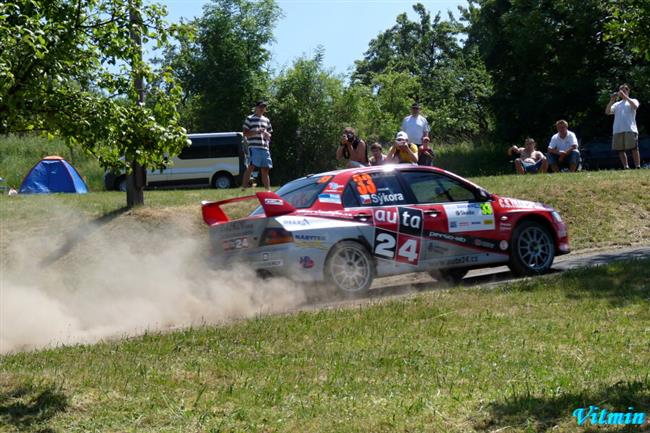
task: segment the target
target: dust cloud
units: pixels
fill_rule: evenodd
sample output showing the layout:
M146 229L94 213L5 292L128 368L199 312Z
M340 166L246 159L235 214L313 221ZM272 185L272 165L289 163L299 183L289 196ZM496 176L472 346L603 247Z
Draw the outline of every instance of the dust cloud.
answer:
M48 217L48 224L39 231L15 234L16 239L10 243L0 278L0 354L132 336L155 330L162 330L193 325L216 324L234 319L289 310L305 302L305 294L300 286L286 279L259 280L250 269L243 266L225 271L215 271L208 261L207 226L199 227L191 217L147 209L118 215L111 219L88 223L68 210L58 210Z

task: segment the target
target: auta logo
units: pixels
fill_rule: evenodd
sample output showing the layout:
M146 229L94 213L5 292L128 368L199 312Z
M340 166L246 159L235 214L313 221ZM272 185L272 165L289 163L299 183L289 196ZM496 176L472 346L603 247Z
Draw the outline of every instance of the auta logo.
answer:
M398 218L398 214L394 211L389 211L381 209L380 210L376 210L374 214L374 217L377 222L382 222L386 223L397 224Z

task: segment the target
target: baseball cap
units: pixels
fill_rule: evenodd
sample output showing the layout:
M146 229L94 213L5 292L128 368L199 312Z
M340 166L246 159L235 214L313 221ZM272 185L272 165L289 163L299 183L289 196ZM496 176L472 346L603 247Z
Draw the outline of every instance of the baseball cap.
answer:
M396 136L396 140L399 140L408 141L408 137L407 133L403 131L399 131Z
M411 106L412 109L420 109L420 106L418 102L414 102Z
M264 100L258 100L255 105L256 107L261 106L266 106L269 104Z

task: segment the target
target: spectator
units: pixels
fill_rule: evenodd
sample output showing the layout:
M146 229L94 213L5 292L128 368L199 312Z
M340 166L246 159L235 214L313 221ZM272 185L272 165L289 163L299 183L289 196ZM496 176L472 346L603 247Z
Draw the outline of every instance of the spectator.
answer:
M402 131L406 132L412 143L416 144L418 148L422 146L424 137L429 138L429 127L427 119L420 114L420 107L418 103L414 102L411 107L411 115L404 118L401 127Z
M522 174L522 175L527 173L534 174L539 172L546 173L548 166L548 161L544 154L536 149L536 143L534 139L530 138L525 139L524 147L520 147L513 145L508 151L509 155L516 155L520 156L514 161L517 173Z
M429 146L429 137L424 136L422 140L422 146L418 150L418 165L427 166L432 166L435 155L433 151Z
M371 155L369 159L369 165L373 166L386 164L387 158L383 153L383 149L381 144L375 141L370 147L370 151Z
M258 168L260 171L262 182L266 190L271 191L270 186L269 171L272 167L272 161L269 148L271 139L272 127L270 120L264 116L267 108L267 103L262 100L258 100L254 108L255 112L246 118L243 127L243 134L248 143L249 157L249 163L242 179L242 188L248 188L252 172Z
M565 120L558 120L555 125L558 132L552 136L548 148L548 163L554 172L559 172L561 168L567 167L572 172L576 171L580 158L580 154L578 150L578 142L576 136L573 132L568 130L568 122Z
M349 168L354 167L361 167L368 164L367 148L365 142L356 136L356 131L351 127L346 127L343 132L339 146L336 152L336 160L346 160L348 161L346 166Z
M394 145L390 149L387 157L389 161L397 163L410 163L415 164L418 160L418 149L416 145L409 142L408 136L403 130L397 133Z
M612 149L618 151L619 157L624 169L629 169L626 151L631 150L634 162L636 168L640 168L640 156L638 144L638 131L636 123L636 113L640 104L638 100L629 97L630 88L628 84L624 84L619 87L618 92L611 95L610 100L605 109L606 115L614 115L612 145Z

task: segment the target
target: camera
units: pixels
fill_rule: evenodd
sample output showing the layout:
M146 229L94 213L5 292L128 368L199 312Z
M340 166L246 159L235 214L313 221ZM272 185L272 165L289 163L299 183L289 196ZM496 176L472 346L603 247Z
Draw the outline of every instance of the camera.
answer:
M350 133L346 133L345 135L348 142L353 142L355 137L354 138L354 134Z
M611 95L611 97L615 97L618 96L618 90L617 92L613 92Z

